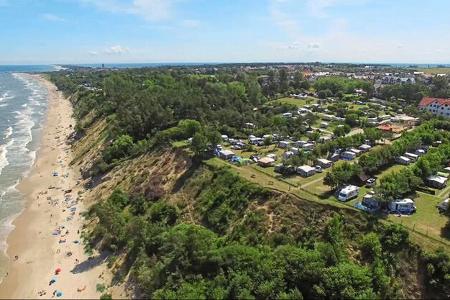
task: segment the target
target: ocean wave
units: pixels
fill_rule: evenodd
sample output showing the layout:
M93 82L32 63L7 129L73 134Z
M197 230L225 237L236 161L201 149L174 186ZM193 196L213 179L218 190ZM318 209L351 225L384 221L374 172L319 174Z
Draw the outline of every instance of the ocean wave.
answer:
M5 132L4 139L8 139L12 134L13 133L13 129L11 126L7 128Z
M7 91L3 93L0 97L0 102L2 102L6 100L12 99L15 97L9 93L12 93L9 91Z
M14 141L14 139L11 139L7 144L1 145L0 146L0 175L1 175L4 168L9 165L9 161L8 160L7 155L9 148L13 145Z

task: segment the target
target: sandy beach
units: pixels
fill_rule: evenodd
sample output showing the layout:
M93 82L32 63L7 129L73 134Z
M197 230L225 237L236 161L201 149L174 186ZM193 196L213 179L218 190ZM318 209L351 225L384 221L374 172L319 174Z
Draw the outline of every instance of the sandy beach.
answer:
M83 188L79 180L79 174L69 166L72 154L70 147L66 142L68 137L73 130L74 123L71 104L57 91L55 86L43 78L36 75L28 75L37 77L48 90L49 100L47 116L41 136L41 142L36 161L28 176L21 181L18 188L26 198L26 207L13 223L15 228L8 237L7 255L10 259L8 271L0 286L0 298L83 298L98 299L101 293L97 291L97 284L106 284L106 266L98 259L91 259L85 254L80 236L83 220L79 213L84 211L82 192Z

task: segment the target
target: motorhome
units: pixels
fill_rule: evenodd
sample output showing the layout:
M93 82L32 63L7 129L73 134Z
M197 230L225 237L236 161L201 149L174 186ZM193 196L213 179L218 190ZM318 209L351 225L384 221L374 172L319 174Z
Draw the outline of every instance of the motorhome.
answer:
M389 209L391 212L405 214L411 214L415 212L416 211L416 207L413 200L406 198L404 199L400 199L393 201L392 200L389 204Z
M338 195L338 200L344 202L357 197L359 192L359 188L356 186L352 185L348 185L342 189L341 190Z
M350 151L346 151L342 153L340 154L342 155L340 155L342 159L347 160L352 160L356 158L356 154L354 152Z

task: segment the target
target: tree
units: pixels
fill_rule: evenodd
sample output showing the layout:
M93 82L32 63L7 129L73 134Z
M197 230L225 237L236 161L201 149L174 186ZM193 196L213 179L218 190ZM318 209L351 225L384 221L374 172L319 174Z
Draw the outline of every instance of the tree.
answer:
M344 136L351 131L351 127L349 125L345 124L344 126L338 126L333 130L333 134L338 137Z
M109 163L110 162L115 159L118 159L123 158L129 155L130 155L134 145L132 136L126 135L121 135L107 148L103 155L104 160Z
M366 267L362 267L349 263L340 263L342 264L325 269L323 276L323 289L326 293L326 298L339 299L372 299L377 298L372 288L372 281L370 272Z
M328 185L334 189L340 187L345 184L348 184L352 178L361 172L360 166L356 164L352 164L348 162L343 162L342 164L334 165L331 170L331 171L327 173L324 179L324 184Z
M193 136L191 144L191 149L197 157L201 155L207 150L208 146L208 140L206 136L202 133L200 132L198 132Z
M297 71L296 73L295 71L294 77L293 84L292 84L295 89L299 89L303 88L303 84L302 83L304 79L303 73L299 71Z
M288 89L289 85L287 70L283 68L279 70L279 92L282 93L286 93Z
M350 126L353 127L357 126L359 123L359 118L357 114L353 113L348 113L345 118L345 122Z

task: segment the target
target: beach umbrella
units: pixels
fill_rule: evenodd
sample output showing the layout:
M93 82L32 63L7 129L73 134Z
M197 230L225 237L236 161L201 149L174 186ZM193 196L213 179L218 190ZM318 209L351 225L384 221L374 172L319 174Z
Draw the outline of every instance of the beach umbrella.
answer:
M61 291L57 291L56 294L57 297L61 297L63 294Z
M62 271L61 268L58 267L55 271L55 274L58 274Z

